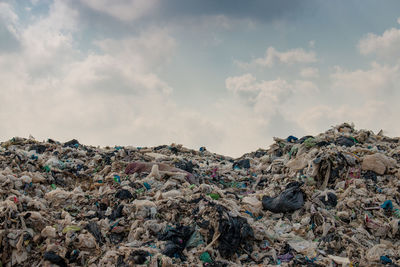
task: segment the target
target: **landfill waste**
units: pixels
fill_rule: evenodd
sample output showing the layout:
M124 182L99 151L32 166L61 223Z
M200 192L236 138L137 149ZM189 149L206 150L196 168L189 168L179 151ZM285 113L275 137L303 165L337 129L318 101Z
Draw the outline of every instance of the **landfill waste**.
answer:
M75 139L65 143L50 139L42 142L35 140L16 137L0 144L0 266L269 266L400 266L400 139L367 130L356 130L353 124L343 123L315 136L274 138L274 143L268 147L234 158L213 153L203 147L195 151L176 144L148 147L117 146L103 148L84 145Z
M186 246L186 244L192 235L194 231L195 230L188 226L177 226L179 227L169 229L166 233L160 234L162 235L158 239L165 241L169 241L165 244L165 248L162 253L170 257L177 257L182 258L184 261L186 258L182 253Z
M325 206L330 207L336 207L337 203L337 197L334 193L330 192L326 193L328 194L322 195L319 198Z
M248 159L243 159L233 163L233 168L236 169L234 168L243 169L241 168L249 169L250 167L250 160Z
M49 252L45 252L43 256L44 259L61 267L67 266L65 259L64 259L52 251L47 251Z
M300 188L303 183L294 182L287 185L285 190L277 197L273 198L266 196L263 197L262 202L264 209L277 213L293 212L299 209L303 206L304 202L303 192Z

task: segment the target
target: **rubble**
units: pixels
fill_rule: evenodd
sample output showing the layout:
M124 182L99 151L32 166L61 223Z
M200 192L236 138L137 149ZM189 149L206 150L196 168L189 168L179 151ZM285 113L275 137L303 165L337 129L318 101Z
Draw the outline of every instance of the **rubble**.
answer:
M61 143L50 139L44 142L16 137L0 144L0 266L277 266L375 266L400 264L399 224L400 220L400 138L392 138L366 130L356 130L353 125L344 123L315 136L276 138L270 147L246 154L237 159L212 153L203 147L196 151L175 144L150 148L117 146L103 148L83 145L77 140Z

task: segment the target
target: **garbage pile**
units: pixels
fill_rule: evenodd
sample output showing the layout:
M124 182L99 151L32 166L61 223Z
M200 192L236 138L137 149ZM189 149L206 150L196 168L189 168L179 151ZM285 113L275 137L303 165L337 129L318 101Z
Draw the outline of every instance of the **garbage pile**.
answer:
M102 148L82 145L77 140L61 143L50 139L41 143L33 139L14 138L0 144L0 266L241 266L397 266L400 262L400 179L399 165L400 155L400 138L392 138L366 130L356 130L353 125L344 123L316 136L274 138L274 143L267 149L260 149L236 159L212 153L202 146L197 152L175 144L148 148L115 146Z

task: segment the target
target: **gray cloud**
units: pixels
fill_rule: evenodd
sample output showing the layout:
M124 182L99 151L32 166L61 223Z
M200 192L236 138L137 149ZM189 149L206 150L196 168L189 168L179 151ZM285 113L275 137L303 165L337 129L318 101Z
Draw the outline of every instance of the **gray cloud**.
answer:
M305 11L304 6L305 1L289 0L282 0L278 1L270 0L251 0L247 1L237 0L222 0L218 1L212 0L192 1L184 0L169 0L167 1L163 1L159 12L165 16L181 16L214 15L225 15L235 18L244 19L249 18L264 21L269 21L283 17L290 17Z
M234 0L222 0L218 1L208 0L197 1L177 0L163 0L156 3L144 13L138 17L133 19L126 19L110 11L93 8L82 1L69 1L69 5L80 12L82 26L92 29L90 35L97 31L101 32L110 37L120 35L127 32L134 32L150 24L161 25L165 25L165 23L185 23L187 18L194 19L197 17L203 17L224 16L231 19L248 19L256 21L268 22L279 19L290 19L295 18L299 15L303 15L309 11L309 0L300 1L298 0L282 0L278 1L268 0L252 0L248 1ZM126 4L126 9L133 9L132 5ZM135 13L134 9L131 13Z
M70 7L78 11L80 28L86 33L80 37L84 42L89 42L94 39L113 38L120 38L126 35L127 33L132 34L138 34L140 31L140 27L141 23L136 21L133 23L128 21L122 21L117 18L112 16L93 9L79 1L69 1L68 4Z
M138 0L85 0L81 2L93 9L102 13L109 15L118 19L122 21L133 21L148 15L154 8L158 6L158 0L148 0L144 1Z

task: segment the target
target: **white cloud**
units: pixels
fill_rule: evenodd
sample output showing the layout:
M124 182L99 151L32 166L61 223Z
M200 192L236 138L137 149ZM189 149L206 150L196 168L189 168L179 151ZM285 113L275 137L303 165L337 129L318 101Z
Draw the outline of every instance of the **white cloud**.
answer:
M248 19L240 19L218 14L217 15L207 14L208 15L190 16L181 16L171 19L168 23L168 27L174 31L177 35L184 36L186 41L191 41L206 47L215 47L221 45L226 37L226 32L234 32L243 27L248 28Z
M370 67L366 69L347 70L337 67L335 71L331 76L331 80L327 85L330 90L326 90L324 95L318 95L317 102L312 105L304 105L304 107L297 115L297 120L300 125L304 125L311 132L316 133L327 128L327 123L333 125L345 122L354 122L357 128L371 129L376 130L383 129L387 130L391 133L400 133L400 126L392 122L397 120L396 116L400 111L397 102L400 96L396 86L400 83L400 69L398 65L391 66L372 63Z
M289 50L285 52L281 52L277 51L274 47L269 47L266 52L265 57L256 59L251 62L254 64L266 67L270 67L274 66L276 62L291 65L297 63L312 63L317 61L316 55L314 51L305 51L304 49L300 48Z
M248 73L241 76L228 77L225 82L226 88L231 91L238 95L239 92L250 91L254 91L258 90L255 83L256 79L252 74Z
M292 83L279 78L275 80L264 81L266 80L259 81L251 74L245 74L241 76L231 77L227 78L225 83L228 90L231 91L248 106L252 107L255 113L264 115L273 113L280 109L283 103L292 98L295 98L300 95L315 93L319 91L317 86L312 81L297 80Z
M14 24L17 23L18 19L18 17L15 13L12 6L10 4L2 2L0 2L0 19L2 19Z
M397 102L400 96L400 92L396 89L400 81L400 66L372 63L370 67L365 69L347 70L337 67L323 86L324 90L320 90L316 84L309 80L296 80L292 81L279 79L268 81L258 81L251 73L226 79L226 86L236 97L237 102L233 105L242 113L236 115L238 121L245 120L245 115L252 119L246 123L241 123L242 127L252 128L253 134L245 133L242 129L241 136L251 136L252 141L262 142L261 132L265 133L269 139L274 131L282 138L289 134L293 134L300 137L306 134L316 134L326 129L331 125L335 125L344 122L354 122L357 128L362 128L375 130L384 129L393 134L399 134L400 126L392 121L397 121L397 116L400 112L400 108Z
M166 66L176 49L176 42L167 29L153 28L143 30L141 33L118 39L103 39L95 42L96 49L83 53L76 43L76 36L81 34L76 11L69 8L61 1L55 1L49 10L49 14L38 18L29 25L17 25L20 48L19 52L0 55L0 124L8 127L0 127L0 139L4 140L13 136L27 136L31 134L38 139L54 138L63 141L77 137L82 143L97 145L128 145L149 146L177 142L189 147L196 148L205 145L215 151L231 152L238 156L247 147L233 147L224 141L233 128L224 126L225 118L215 118L215 113L207 114L210 104L203 112L180 106L171 97L172 87L157 73Z
M292 86L286 81L278 78L277 80L267 81L262 81L256 85L259 89L258 93L254 100L254 111L259 114L265 114L274 112L280 104L284 102L292 90Z
M310 81L304 80L295 80L293 84L293 91L304 94L314 94L319 92L319 87L318 89L317 85Z
M396 58L400 56L400 29L392 28L387 30L381 35L377 35L370 33L359 42L358 47L361 54L366 55L371 54L375 54L384 59L389 59Z
M397 23L400 24L400 16L397 20Z
M49 14L40 18L30 25L20 26L18 38L21 46L19 53L0 54L0 123L9 127L1 127L0 134L2 140L16 135L25 136L31 134L38 138L54 138L64 140L76 137L85 143L104 145L118 142L122 144L153 145L173 142L179 140L190 146L203 139L197 137L204 134L204 140L210 141L212 136L223 136L219 127L208 121L199 119L199 114L183 110L174 103L168 95L172 89L156 72L168 61L175 48L175 40L163 29L149 29L136 36L119 39L106 39L95 42L101 51L92 51L87 54L82 53L75 43L75 34L79 33L76 11L72 10L61 1L55 1L49 10ZM197 121L190 129L185 129L190 120Z
M384 129L393 134L400 134L400 126L393 122L397 121L397 116L400 112L398 101L400 94L398 87L400 83L400 63L389 64L386 59L398 60L400 53L400 29L392 29L386 31L381 35L369 34L358 43L361 54L376 54L380 59L385 59L385 63L374 62L368 67L349 70L341 67L336 67L331 73L330 80L317 79L324 90L319 90L318 86L308 79L319 77L319 69L312 67L307 67L300 70L300 76L306 80L286 80L278 79L270 81L259 81L250 73L241 76L231 77L226 80L226 87L238 98L235 106L253 120L245 125L255 132L252 138L261 140L260 131L264 131L270 136L274 126L281 129L277 131L280 135L288 134L291 129L298 129L291 132L296 135L313 134L326 130L329 125L335 125L344 122L354 122L357 128L373 129L377 130ZM259 58L249 63L235 62L241 66L259 65L269 67L282 63L287 65L302 62L316 62L316 57L306 55L306 51L297 49L279 53L274 47L269 47L264 58ZM245 120L244 116L237 115L240 120ZM291 127L281 127L281 123L289 126ZM310 42L310 48L314 47L314 43ZM244 136L250 136L250 133L243 133Z
M343 122L356 122L358 127L362 127L367 124L368 119L377 118L376 114L382 106L383 103L377 102L369 102L361 106L355 107L350 105L344 104L332 105L334 106L326 105L317 105L312 107L308 107L298 114L298 120L301 125L305 125L310 132L317 132L321 130L321 126L322 127L328 128L327 121L333 125L339 124Z
M20 35L18 38L23 48L21 56L27 67L35 73L49 71L60 71L65 64L74 60L79 52L74 47L73 33L77 31L77 12L66 5L65 2L57 0L51 5L48 16L41 18L34 23L20 29ZM57 65L53 64L58 61Z
M106 54L111 54L121 60L125 61L126 64L132 65L136 65L136 67L144 68L148 69L153 62L157 62L159 63L168 59L172 53L176 45L175 39L171 37L166 29L155 28L155 29L146 30L138 36L129 37L121 39L105 39L95 42Z
M237 21L221 16L202 17L189 23L190 19L179 28L173 23L161 28L143 28L140 32L130 33L116 39L111 38L99 39L86 52L77 41L86 33L81 31L78 11L60 0L53 3L48 14L32 18L32 23L24 26L10 5L0 4L0 20L12 28L19 44L18 52L0 54L0 124L8 127L0 127L0 136L2 140L16 135L27 136L31 134L39 139L51 137L63 141L77 137L82 143L100 145L136 145L143 146L165 144L177 142L193 148L206 145L210 150L235 156L268 145L273 135L284 137L291 134L301 137L306 134L316 134L331 125L353 120L357 127L370 128L381 127L393 132L400 131L400 127L393 123L400 112L397 102L400 94L396 89L400 81L400 70L398 65L373 64L367 68L348 70L338 67L331 76L331 80L318 79L318 84L312 79L319 76L317 68L299 68L300 78L284 79L278 77L264 80L251 73L229 77L225 81L227 94L206 104L202 110L189 107L191 103L183 106L176 103L172 86L162 74L171 59L180 48L172 33L197 35L198 40L218 36L220 31L235 29ZM308 51L300 48L287 51L278 51L273 47L268 48L265 58L257 59L249 63L269 67L281 64L311 63L318 61L311 41ZM137 19L148 14L149 10L137 16L124 15L121 19L125 21ZM104 5L107 1L98 1ZM109 15L115 16L110 10Z
M85 4L91 8L95 10L109 15L117 19L124 21L131 21L136 20L147 15L158 6L160 0L144 0L146 1L138 0L81 0L81 2Z
M261 147L264 147L271 142L272 138L267 129L268 125L268 120L260 115L254 114L253 108L243 104L243 102L240 98L234 97L227 97L218 101L215 108L213 106L213 120L224 128L224 134L219 143L218 146L226 155L235 156L239 156L250 151L253 151Z
M93 68L88 68L91 72L95 72L104 78L98 81L98 85L104 84L105 79L118 77L123 81L128 82L127 87L131 87L134 92L137 92L137 89L145 89L147 90L158 89L165 93L171 93L172 89L167 83L162 80L154 73L154 69L156 69L163 65L171 56L175 47L175 40L170 36L166 30L160 29L153 29L141 34L139 37L132 37L119 40L107 39L99 41L96 43L101 49L104 55L94 55L87 59L89 61L81 63L92 65L93 60L102 62Z
M316 104L318 105L307 107L296 115L298 123L306 128L309 133L318 133L327 128L344 122L354 122L357 129L368 129L376 132L383 128L390 135L398 136L400 128L397 124L392 122L397 120L397 115L400 111L400 109L393 103L388 103L388 101L379 101L371 99L359 105L352 104L351 102L333 103L330 105ZM351 93L346 97L357 97L357 95Z
M13 7L9 4L0 2L0 30L2 25L3 24L8 32L12 34L15 38L18 36L17 27L19 22L19 18L18 17L14 11Z
M300 74L302 77L307 78L317 78L319 75L319 70L316 68L310 67L305 68L301 69Z
M352 71L346 71L339 67L336 68L336 72L331 75L332 79L332 85L335 90L343 90L347 92L354 92L358 94L362 97L364 96L373 97L379 96L384 97L389 95L396 91L396 87L400 81L400 73L398 64L394 66L382 65L373 62L370 69L364 70L360 69Z
M251 74L245 74L241 76L228 77L225 83L228 90L233 92L236 96L241 96L248 93L252 96L250 100L255 103L260 102L264 102L263 100L270 102L278 102L281 95L284 95L292 89L288 82L279 78L275 80L267 81L257 81L255 77Z
M274 136L284 137L290 134L301 135L309 134L308 129L308 125L303 125L299 124L298 115L317 103L321 96L318 87L313 82L305 80L300 80L290 81L279 78L272 80L257 80L252 74L248 73L240 76L228 77L225 82L227 90L232 92L233 98L228 98L219 102L219 109L215 113L222 117L221 121L228 131L222 142L224 149L235 150L233 147L229 147L228 143L233 143L239 147L247 148L247 152L269 144ZM228 134L233 132L236 134ZM244 148L242 151L246 152Z

